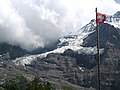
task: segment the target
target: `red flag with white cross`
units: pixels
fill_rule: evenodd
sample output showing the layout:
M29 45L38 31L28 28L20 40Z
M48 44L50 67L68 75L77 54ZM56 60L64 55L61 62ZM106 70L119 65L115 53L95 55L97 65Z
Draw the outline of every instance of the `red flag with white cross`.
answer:
M100 23L104 23L104 22L106 19L106 14L102 14L98 12L96 12L96 24L99 25Z

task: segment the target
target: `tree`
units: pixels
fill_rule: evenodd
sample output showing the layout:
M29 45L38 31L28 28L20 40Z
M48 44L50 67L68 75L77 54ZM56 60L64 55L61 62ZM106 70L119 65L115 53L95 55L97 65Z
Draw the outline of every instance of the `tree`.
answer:
M39 77L35 77L34 80L30 81L28 81L25 77L21 76L17 76L11 79L6 80L6 81L3 85L3 87L0 87L0 90L51 90L51 84L48 82L42 82Z
M32 81L27 85L25 90L51 90L51 84L49 82L45 83L41 82L39 78L37 77L35 77L33 81Z

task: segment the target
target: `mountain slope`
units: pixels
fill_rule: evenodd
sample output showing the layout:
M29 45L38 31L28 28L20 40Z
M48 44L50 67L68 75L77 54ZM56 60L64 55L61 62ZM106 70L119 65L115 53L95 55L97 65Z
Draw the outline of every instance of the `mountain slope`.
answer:
M99 33L100 31L99 36L99 38L100 48L106 47L105 46L107 42L114 44L116 47L119 47L120 43L120 37L118 36L120 36L119 32L120 34L120 29L116 28L115 27L110 25L106 23L105 24L101 24L99 27ZM92 47L96 46L96 32L93 32L92 35L87 35L89 36L82 41L84 41L83 44L84 47Z
M31 55L18 58L13 61L18 67L20 66L24 70L32 75L36 75L42 78L42 79L54 82L66 81L73 84L84 87L84 89L83 90L87 89L88 90L96 89L97 75L96 71L97 67L96 58L96 39L95 24L95 20L91 20L91 22L76 32L69 34L69 35L59 39L57 44L56 46L57 48L51 51L36 55ZM119 12L111 16L108 16L107 19L106 23L99 25L100 37L100 52L101 64L100 62L101 70L101 77L102 75L101 82L102 90L119 90L120 86L119 87L120 81L120 77L119 79L120 71L120 55L120 32L119 25L118 25L120 17L119 16Z
M95 40L96 36L95 32L93 32L88 35L84 37L83 42L81 45L81 49L75 50L74 47L72 51L71 48L70 48L71 43L67 46L62 46L50 52L45 53L33 56L25 57L22 59L21 57L21 62L23 59L23 63L21 64L15 63L18 65L24 65L24 69L25 68L32 73L36 73L39 76L45 79L54 81L54 82L58 80L64 80L82 87L91 89L96 88L97 76L96 69L97 71L96 54L96 44ZM111 24L104 23L106 24L102 24L99 26L100 32L101 58L101 64L100 62L101 69L101 73L102 79L101 77L102 86L102 90L119 90L120 86L119 85L120 77L119 79L120 71L120 48L119 44L120 40L120 29L110 25ZM31 60L31 63L26 64L22 64L24 63L24 60ZM62 47L69 47L69 48L66 49ZM17 62L19 62L20 58L19 58ZM62 50L63 48L63 52ZM58 52L59 50L59 54Z
M72 33L70 35L66 36L64 36L64 37L59 39L57 43L57 47L56 45L57 48L51 51L41 54L28 56L23 57L19 58L18 57L15 61L17 65L21 65L30 64L30 62L35 60L37 57L41 57L42 58L47 56L48 54L53 53L63 53L65 50L70 49L74 50L75 51L79 51L79 50L84 48L81 46L83 42L83 39L89 35L91 33L95 31L95 20L91 20L91 22L89 24L85 25L85 26L73 34ZM90 48L87 49L92 50ZM75 35L74 36L75 33L77 34ZM84 49L83 51L85 51Z
M0 43L0 55L5 54L9 52L10 54L11 59L15 59L16 57L20 57L28 53L30 52L28 52L25 50L24 50L21 48L17 46L13 46L9 44L5 43Z

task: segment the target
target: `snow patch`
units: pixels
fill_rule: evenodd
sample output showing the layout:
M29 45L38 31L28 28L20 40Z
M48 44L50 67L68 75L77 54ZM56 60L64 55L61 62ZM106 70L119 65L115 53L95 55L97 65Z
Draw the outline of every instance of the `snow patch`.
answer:
M80 71L84 72L84 69L83 68L78 66L79 70L82 70Z

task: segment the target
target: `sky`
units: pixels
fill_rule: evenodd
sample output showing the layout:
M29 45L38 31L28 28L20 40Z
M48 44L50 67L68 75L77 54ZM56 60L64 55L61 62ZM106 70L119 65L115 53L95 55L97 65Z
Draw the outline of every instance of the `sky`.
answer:
M69 34L67 33L76 31L89 22L90 20L95 18L95 8L97 7L99 12L111 15L117 12L120 8L120 0L0 0L0 43L4 42L8 43L12 45L17 45L24 49L28 50L30 51L40 47L42 48L50 45L54 42L59 38L64 35Z

